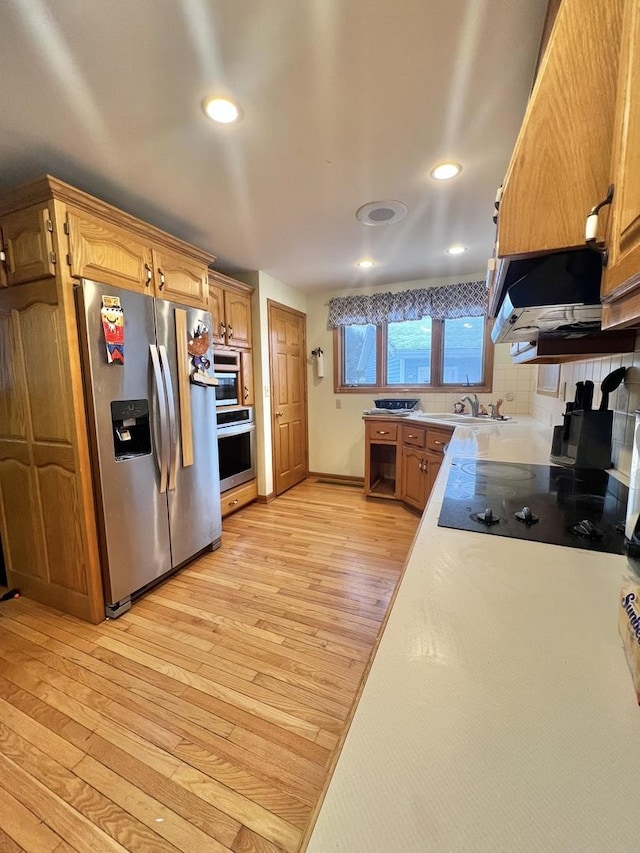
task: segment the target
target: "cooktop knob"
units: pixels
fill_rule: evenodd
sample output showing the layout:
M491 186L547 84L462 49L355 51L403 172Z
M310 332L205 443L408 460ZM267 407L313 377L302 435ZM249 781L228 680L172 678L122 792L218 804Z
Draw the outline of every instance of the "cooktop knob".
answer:
M584 519L568 529L573 535L578 535L591 540L599 540L603 538L604 534L588 519Z
M524 524L531 525L537 523L539 520L539 516L533 514L529 506L523 506L521 510L515 513L516 518L520 521L526 523Z
M489 506L483 512L472 515L472 518L487 526L491 526L499 523L500 518L494 515L492 510Z

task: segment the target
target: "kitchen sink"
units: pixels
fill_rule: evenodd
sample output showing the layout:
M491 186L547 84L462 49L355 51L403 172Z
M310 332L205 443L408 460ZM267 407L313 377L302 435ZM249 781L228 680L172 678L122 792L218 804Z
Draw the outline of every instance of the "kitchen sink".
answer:
M475 417L469 414L459 414L448 412L436 413L438 412L418 412L411 415L422 420L431 421L443 422L462 425L468 423L478 424L482 423L489 424L504 423L508 421L494 420L487 416L479 416Z

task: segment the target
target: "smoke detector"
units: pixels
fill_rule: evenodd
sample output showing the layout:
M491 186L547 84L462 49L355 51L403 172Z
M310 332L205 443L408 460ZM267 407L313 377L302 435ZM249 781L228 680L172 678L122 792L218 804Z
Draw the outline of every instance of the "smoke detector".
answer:
M391 200L386 200L367 203L359 208L356 212L356 218L365 225L372 226L383 226L397 223L406 216L408 209L402 202Z

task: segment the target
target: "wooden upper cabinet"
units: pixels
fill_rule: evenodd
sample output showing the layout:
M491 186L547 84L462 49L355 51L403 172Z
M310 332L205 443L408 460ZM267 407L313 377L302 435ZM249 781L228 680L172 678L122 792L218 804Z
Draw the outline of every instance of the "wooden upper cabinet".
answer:
M241 350L241 391L242 397L240 402L244 405L255 405L255 391L253 373L253 362L252 353L250 349Z
M251 312L251 288L216 271L209 271L209 307L213 320L213 345L224 346L242 349L251 347L252 335Z
M603 274L602 291L604 328L622 325L638 325L640 321L640 4L632 0L627 0L625 7L622 53L616 115L614 148L611 171L611 181L614 185L614 195L608 226L606 244L609 256Z
M226 290L224 296L227 345L235 347L251 347L251 297L247 294Z
M212 316L212 322L213 326L212 333L212 341L214 346L226 346L226 333L224 302L224 292L223 288L211 283L211 278L209 278L209 310Z
M152 252L142 239L138 239L120 228L85 212L67 209L67 224L69 240L71 276L78 278L84 278L140 292L153 293L152 268Z
M497 256L502 257L520 257L559 250L585 247L585 219L590 209L606 196L609 180L619 59L623 0L562 0L548 45L544 54L506 177L499 210Z
M208 308L208 272L206 264L190 259L181 254L161 248L153 248L153 264L156 295L168 300L179 302L193 307Z
M0 229L2 233L2 246L6 255L4 278L4 284L10 286L55 276L57 259L54 253L53 238L53 227L48 205L35 205L4 216L0 220Z

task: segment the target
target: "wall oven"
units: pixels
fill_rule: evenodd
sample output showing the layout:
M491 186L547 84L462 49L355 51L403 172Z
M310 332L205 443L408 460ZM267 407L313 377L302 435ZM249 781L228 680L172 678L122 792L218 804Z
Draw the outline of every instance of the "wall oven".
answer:
M223 492L255 478L256 474L255 455L255 430L254 411L253 407L243 407L230 410L218 410L216 415L217 421L217 433L220 481L220 490Z
M236 352L214 350L214 359L213 368L214 376L217 380L217 385L215 386L216 406L237 406L241 403L240 355Z

